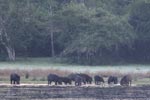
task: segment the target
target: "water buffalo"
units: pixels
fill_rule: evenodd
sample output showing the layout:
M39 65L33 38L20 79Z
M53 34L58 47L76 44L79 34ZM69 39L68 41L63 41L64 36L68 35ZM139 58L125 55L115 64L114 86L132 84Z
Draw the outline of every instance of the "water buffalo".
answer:
M68 75L68 78L73 81L75 81L75 79L78 74L77 74L71 73L73 74Z
M70 84L71 85L72 84L72 80L70 78L66 77L60 77L62 83L63 81L65 85Z
M83 73L79 74L80 76L84 78L87 84L91 84L93 80L91 79L93 78L86 74L81 74Z
M108 79L108 84L114 83L112 84L118 84L118 78L115 76L110 76Z
M100 76L96 75L95 77L94 75L95 84L97 85L101 85L99 84L104 83L104 79Z
M125 86L131 86L132 81L132 77L130 75L125 75L122 79L121 78L120 85Z
M12 73L10 76L10 83L13 84L20 84L20 76L17 74L16 73Z
M83 83L86 84L86 79L82 76L80 74L76 73L77 74L72 74L68 75L68 78L73 81L75 82L75 84L75 86L77 82L78 84L79 82L78 86L79 85Z
M61 79L58 75L54 74L50 74L47 76L48 84L49 85L51 85L52 82L54 82L56 86L57 84L61 85L62 83Z
M83 78L80 76L76 76L75 79L75 86L81 86L83 81Z

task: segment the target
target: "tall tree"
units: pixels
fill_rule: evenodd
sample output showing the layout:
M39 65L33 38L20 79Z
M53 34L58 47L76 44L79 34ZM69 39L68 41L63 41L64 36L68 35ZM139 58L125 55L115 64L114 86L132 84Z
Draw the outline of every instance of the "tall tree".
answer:
M5 48L7 52L9 60L14 61L15 59L15 51L14 46L12 41L12 37L10 36L14 36L12 34L8 32L7 27L9 22L11 18L11 16L15 9L14 8L15 5L11 2L8 1L10 0L4 0L6 1L1 1L0 6L0 41L1 43Z
M74 59L74 61L78 61L90 63L93 62L90 60L94 60L102 58L103 54L107 52L108 51L112 53L113 53L117 52L120 45L126 45L131 46L132 42L132 40L134 40L135 35L132 27L128 22L126 18L127 17L121 17L117 15L115 15L108 11L100 7L98 8L94 8L90 9L85 5L80 4L76 3L71 3L63 9L61 17L64 22L63 24L64 28L66 25L65 32L63 33L68 33L66 37L69 42L65 49L64 48L63 54ZM83 57L83 61L81 60ZM117 54L116 57L117 59Z
M58 7L59 4L60 3L54 0L47 0L47 4L45 5L46 7L45 11L46 9L48 14L47 15L49 19L48 20L47 28L49 32L50 36L50 41L51 39L50 44L51 48L50 46L51 49L51 56L54 57L55 55L55 48L54 37L54 33L57 31L55 26L54 23L55 25L54 21L55 23L54 18L56 10L60 7ZM62 3L64 3L63 1Z

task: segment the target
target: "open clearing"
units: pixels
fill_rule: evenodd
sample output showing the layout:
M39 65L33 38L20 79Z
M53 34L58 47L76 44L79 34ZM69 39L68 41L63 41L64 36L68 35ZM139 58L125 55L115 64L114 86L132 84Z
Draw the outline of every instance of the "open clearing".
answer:
M33 58L31 59L22 60L18 60L15 62L0 62L0 96L1 100L150 100L150 66L148 65L111 65L94 66L74 65L55 62L49 58ZM74 85L66 86L54 86L56 85L49 86L47 85L47 81L46 76L47 78L48 73L57 73L58 75L62 75L65 76L72 72L83 72L93 76L95 72L95 74L103 75L107 75L104 78L105 82L106 82L104 86L95 86L94 83L91 85L86 85L79 87L75 87ZM107 82L108 76L114 74L119 76L119 82L123 72L123 74L129 73L133 75L134 77L132 87L121 87L120 85L114 86L108 86ZM10 85L9 76L11 72L15 72L19 73L20 76L21 74L21 85ZM27 73L29 73L29 77L27 80L25 77Z
M47 75L50 73L55 73L61 76L66 76L70 73L75 72L81 72L86 73L92 76L95 74L102 75L106 76L105 77L105 81L107 81L108 76L111 75L116 75L119 77L119 81L123 74L127 74L128 73L134 75L133 84L138 85L149 85L150 83L150 65L143 65L137 64L129 65L109 65L93 66L75 65L64 63L62 63L60 59L45 58L29 58L23 59L19 58L14 62L0 62L0 83L3 84L9 84L9 77L10 73L14 72L19 73L20 76L21 74L21 83L28 84L47 84ZM29 77L27 80L25 77L27 73L29 73Z
M109 65L93 66L76 65L75 65L63 63L59 61L55 61L51 58L28 58L24 59L20 59L14 62L0 62L0 69L6 69L4 68L11 69L39 69L39 68L42 69L52 69L67 70L75 72L80 72L87 71L91 72L104 71L115 71L123 73L126 72L132 72L130 73L139 72L149 72L150 70L150 65L135 64L119 65Z

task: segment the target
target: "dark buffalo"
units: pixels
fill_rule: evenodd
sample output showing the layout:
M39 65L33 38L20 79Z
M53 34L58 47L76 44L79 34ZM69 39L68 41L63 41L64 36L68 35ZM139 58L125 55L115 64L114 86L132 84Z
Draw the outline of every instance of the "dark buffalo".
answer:
M115 76L110 76L108 79L108 84L114 83L112 84L118 84L118 78Z
M122 79L121 78L120 85L125 86L131 86L132 81L132 77L130 75L125 75Z
M76 85L76 83L79 83L80 86L80 81L81 81L81 85L83 83L86 84L86 79L84 77L77 73L76 74L70 74L70 75L68 75L68 77L71 80L75 82L75 85ZM80 81L79 80L80 80Z
M62 82L64 82L65 85L69 84L70 86L72 84L72 80L70 78L66 77L60 77Z
M73 74L68 75L68 78L73 81L75 81L75 79L78 74L77 74L71 73Z
M84 78L87 84L91 84L93 80L91 79L93 78L86 74L79 74L80 76Z
M75 79L75 86L81 86L83 81L83 78L80 76L76 76Z
M20 76L17 74L16 73L12 73L10 76L10 83L13 84L20 84Z
M54 82L56 86L57 84L61 85L62 83L61 79L58 75L54 74L50 74L47 76L48 84L49 85L51 85L52 82Z
M95 77L94 75L95 84L97 85L101 85L99 84L104 83L104 79L100 76L96 75Z

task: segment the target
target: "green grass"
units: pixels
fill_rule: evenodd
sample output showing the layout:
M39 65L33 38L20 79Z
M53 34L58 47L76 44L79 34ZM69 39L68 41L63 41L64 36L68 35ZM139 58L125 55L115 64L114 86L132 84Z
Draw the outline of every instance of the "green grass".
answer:
M108 71L125 72L132 72L130 73L137 72L145 72L150 71L150 65L142 65L138 64L122 65L105 65L95 66L91 66L77 65L69 64L64 60L66 59L56 58L19 58L14 62L7 62L9 61L4 62L0 62L0 69L7 69L5 68L12 69L40 69L38 68L45 69L52 69L69 70L78 72L83 71L88 71L92 72L103 71Z
M41 73L39 74L38 74L40 69L46 70L47 71L53 69L54 69L55 72L55 68L57 73L57 69L64 71L77 72L81 72L83 71L88 73L89 72L100 74L106 74L108 75L115 74L115 75L119 73L129 73L133 74L138 73L142 73L141 75L147 73L148 71L150 76L150 65L137 64L127 65L107 65L95 66L91 66L77 65L69 64L62 59L58 58L19 58L14 62L7 62L9 61L4 62L0 62L0 75L3 71L4 75L3 69L10 69L14 70L18 69L23 70L35 70L35 73L36 74L28 79L25 79L24 77L21 79L22 83L26 83L45 84L47 83L46 78L43 82L43 77L40 78ZM150 79L145 77L145 78L138 79L135 81L133 81L133 83L139 85L148 84L150 83ZM1 75L0 82L3 83L9 83L9 75L4 77L2 76ZM42 71L43 75L47 76L46 72ZM34 78L35 78L34 76L37 75L38 75L35 80ZM7 71L5 72L9 73L12 71ZM36 69L37 69L39 70L36 71ZM139 77L140 75L140 74L138 75Z
M36 78L38 77L34 78L36 77L31 77L27 79L25 77L21 77L21 84L47 84L47 80L45 76L43 80L43 77L40 77ZM140 79L134 80L133 79L132 84L139 86L144 85L150 85L150 78L142 78ZM9 77L10 76L4 76L6 77L1 77L0 79L0 83L3 83L10 84ZM107 84L107 78L105 81L105 84ZM94 82L93 83L94 85Z
M43 80L43 77L38 77L34 78L36 77L31 77L27 79L25 77L21 77L21 83L26 84L47 84L47 80L45 76ZM0 79L0 83L3 83L10 84L10 81L9 76L2 76Z
M135 81L133 81L133 84L140 85L150 85L150 78L141 78L143 79L139 79Z

